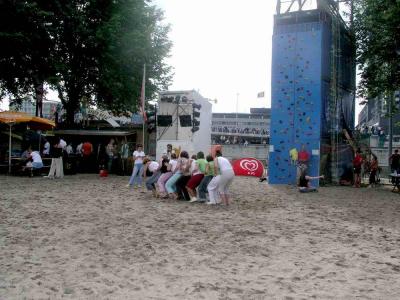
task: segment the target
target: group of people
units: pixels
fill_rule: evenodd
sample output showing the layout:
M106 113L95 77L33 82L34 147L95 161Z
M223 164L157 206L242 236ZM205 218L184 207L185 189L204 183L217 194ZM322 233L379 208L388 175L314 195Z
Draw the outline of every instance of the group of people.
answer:
M42 152L36 150L32 150L32 147L30 146L21 154L21 158L25 164L22 167L22 171L29 170L41 170L44 166L42 157L51 157L51 164L49 174L45 177L54 179L55 178L61 178L64 176L63 165L63 152L67 146L66 142L60 138L56 138L52 144L46 139L44 145Z
M269 136L269 131L264 129L256 128L242 128L230 127L224 126L226 127L212 127L212 131L214 132L225 133L231 133L250 134L257 134L265 135Z
M354 158L352 162L354 175L353 186L357 188L361 187L362 173L367 174L369 173L369 186L373 187L377 185L378 181L378 174L379 166L377 156L371 153L372 158L369 161L362 153L361 149L357 149Z
M359 131L361 134L368 135L374 135L383 136L385 135L384 130L382 127L378 126L369 126L365 125L365 126L359 129Z
M178 156L174 153L167 155L165 153L159 161L152 160L148 157L144 153L140 144L133 153L134 167L127 187L141 187L144 179L147 190L152 192L153 196L168 199L185 200L191 202L204 202L211 205L221 203L226 205L230 205L229 188L235 175L231 164L228 159L222 156L222 152L217 150L214 156L209 155L205 156L203 152L199 152L189 158L188 151L181 151Z
M220 135L222 136L214 135L212 137L212 144L223 144L230 145L228 144L235 145L242 145L246 147L251 143L252 144L261 144L265 145L267 144L267 140L268 139L251 137L247 139L239 136L228 136Z

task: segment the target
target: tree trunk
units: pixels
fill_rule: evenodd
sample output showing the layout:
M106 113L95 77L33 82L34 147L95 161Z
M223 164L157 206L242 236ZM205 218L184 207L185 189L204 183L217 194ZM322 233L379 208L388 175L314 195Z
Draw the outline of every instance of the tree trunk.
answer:
M64 108L66 111L66 125L71 126L74 124L75 116L75 114L79 105L78 99L73 99L75 100L70 99L70 100L64 107Z
M35 85L35 91L36 105L35 116L39 117L43 117L43 113L42 111L43 105L44 87L44 83L42 82L37 82Z
M68 103L67 101L64 105L64 109L66 110L66 125L70 126L74 126L75 114L79 108L81 98L80 95L80 87L74 86L71 88L67 89L68 99Z

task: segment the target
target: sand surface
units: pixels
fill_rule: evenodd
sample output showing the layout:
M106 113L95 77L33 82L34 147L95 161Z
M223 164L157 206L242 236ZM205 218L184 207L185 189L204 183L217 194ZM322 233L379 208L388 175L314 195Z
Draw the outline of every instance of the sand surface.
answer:
M256 178L236 178L233 188L234 202L231 207L210 207L205 205L155 199L140 191L125 188L128 178L113 176L101 180L97 175L76 175L57 180L0 176L0 299L400 299L400 194L391 193L389 188L363 189L333 187L321 188L318 193L300 194L290 186L272 186L258 182Z

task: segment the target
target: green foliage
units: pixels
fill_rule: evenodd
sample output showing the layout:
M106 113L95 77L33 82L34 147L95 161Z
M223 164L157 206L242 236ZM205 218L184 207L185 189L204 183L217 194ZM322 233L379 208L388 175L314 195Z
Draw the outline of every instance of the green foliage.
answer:
M136 111L136 107L140 94L143 75L143 66L146 62L146 98L153 99L157 91L167 88L171 79L171 68L167 66L164 60L168 55L172 44L168 39L169 26L164 26L160 23L163 18L163 14L160 10L141 1L121 0L114 4L112 16L99 32L99 36L103 39L106 48L100 57L100 75L97 93L98 104L106 108L117 111L125 110Z
M357 61L361 72L360 91L360 95L366 97L374 97L385 94L389 94L400 87L400 0L355 0L355 18L354 27L357 43Z
M47 25L50 21L52 17L52 13L46 10L46 1L15 1L5 0L0 2L0 46L0 87L0 96L11 95L16 103L20 102L22 98L29 96L34 96L36 87L49 79L55 72L54 67L51 62L52 43L50 29Z
M33 91L36 84L45 82L58 91L60 98L67 113L67 121L73 123L74 114L82 102L94 104L104 108L116 111L135 111L140 94L144 63L146 63L146 97L152 99L156 92L167 87L171 79L171 68L164 63L172 45L168 38L169 27L162 24L163 13L145 0L48 0L21 1L5 0L0 2L0 40L2 45L10 45L0 49L0 92L11 94L18 99Z

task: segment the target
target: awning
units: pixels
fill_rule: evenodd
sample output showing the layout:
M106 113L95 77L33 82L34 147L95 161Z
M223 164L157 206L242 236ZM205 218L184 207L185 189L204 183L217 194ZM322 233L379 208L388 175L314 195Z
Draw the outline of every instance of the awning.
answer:
M119 136L127 136L132 135L138 133L135 131L120 131L100 130L57 130L53 132L56 135L68 135L89 136L108 136L112 137Z

